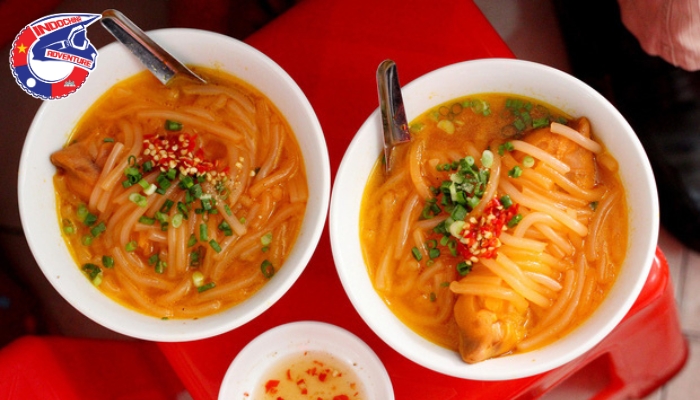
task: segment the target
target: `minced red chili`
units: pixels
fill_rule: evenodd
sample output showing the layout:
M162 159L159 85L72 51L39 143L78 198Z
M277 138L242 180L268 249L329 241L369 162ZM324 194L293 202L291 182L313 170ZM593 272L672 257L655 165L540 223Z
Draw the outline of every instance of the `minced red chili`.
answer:
M502 232L508 228L507 223L518 214L519 204L514 204L507 208L502 205L501 201L497 198L493 198L485 208L483 212L479 218L473 217L467 220L460 235L461 237L457 246L458 252L464 257L466 262L471 265L479 261L480 258L495 258L497 249L501 246L501 242L499 238Z

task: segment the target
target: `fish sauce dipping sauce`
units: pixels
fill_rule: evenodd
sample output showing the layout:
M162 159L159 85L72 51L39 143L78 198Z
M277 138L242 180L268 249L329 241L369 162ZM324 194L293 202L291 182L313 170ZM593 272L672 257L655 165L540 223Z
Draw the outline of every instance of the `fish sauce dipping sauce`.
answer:
M184 81L166 87L146 71L117 84L103 95L85 114L65 147L50 156L57 170L54 180L62 229L79 266L91 282L107 295L132 308L159 318L199 318L240 303L270 280L283 264L297 236L304 214L308 192L302 154L289 125L266 97L242 81L212 69L194 68L209 84Z
M619 179L617 161L596 141L587 117L571 118L549 105L527 98L502 94L481 94L455 99L428 110L409 124L413 141L394 150L392 172L386 175L382 157L376 163L365 191L360 222L361 242L373 285L396 315L415 331L434 342L459 352L464 362L475 363L505 354L533 350L568 333L586 319L605 298L617 275L627 249L627 210L624 191Z
M394 148L392 170L387 176L382 168L381 119L377 110L360 129L343 158L333 191L330 219L331 245L341 281L354 307L373 330L396 351L424 367L455 377L483 380L505 380L535 375L565 364L594 347L619 323L636 299L645 282L653 260L658 234L658 201L649 162L634 132L612 105L592 89L566 73L538 64L516 60L490 59L453 64L424 75L402 88L411 130L411 142Z
M230 331L263 313L291 287L307 265L322 232L330 193L330 166L321 127L307 99L291 78L269 58L248 45L220 34L188 29L165 29L148 34L207 79L206 86L179 81L167 88L158 82L117 42L100 49L103 68L96 69L81 90L61 101L44 103L35 117L24 146L19 175L20 214L30 248L47 279L69 303L93 320L117 332L146 340L169 341L197 340Z

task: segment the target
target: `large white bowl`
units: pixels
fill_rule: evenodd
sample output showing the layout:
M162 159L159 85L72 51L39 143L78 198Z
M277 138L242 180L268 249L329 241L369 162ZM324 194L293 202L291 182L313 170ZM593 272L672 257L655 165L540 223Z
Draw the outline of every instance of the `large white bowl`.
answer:
M61 100L46 101L39 109L27 135L20 161L18 183L19 205L23 228L32 252L43 272L54 287L68 302L85 315L103 326L128 336L154 341L186 341L206 338L232 330L261 314L277 301L293 284L305 268L317 245L326 219L330 194L330 169L327 149L322 130L313 109L302 91L288 74L267 56L248 45L232 38L210 32L188 29L165 29L148 32L159 44L185 63L218 68L246 81L266 95L285 116L295 133L303 154L309 186L309 197L305 216L298 239L285 264L261 290L241 304L217 314L195 320L162 320L144 315L121 306L97 290L83 275L69 253L60 231L52 179L56 169L49 161L50 154L65 145L72 130L88 107L114 83L145 69L121 44L115 42L99 50L96 66L84 86L75 93Z
M392 313L374 289L368 275L359 241L360 203L367 178L382 149L381 120L377 110L370 116L357 133L344 156L334 183L330 213L330 236L335 263L344 288L355 308L366 322L387 344L406 357L423 366L446 375L477 380L505 380L535 375L560 366L587 352L603 339L621 320L631 307L644 285L653 261L659 229L659 211L655 181L646 155L633 130L617 110L601 95L579 80L561 71L536 63L507 59L485 59L454 64L429 73L409 83L402 89L406 113L410 119L439 104L458 97L487 92L498 92L518 94L544 101L574 116L588 116L597 136L619 162L621 178L626 189L630 233L626 259L616 282L605 300L594 314L581 326L563 338L536 351L497 358L470 365L463 362L457 353L431 343L408 328Z

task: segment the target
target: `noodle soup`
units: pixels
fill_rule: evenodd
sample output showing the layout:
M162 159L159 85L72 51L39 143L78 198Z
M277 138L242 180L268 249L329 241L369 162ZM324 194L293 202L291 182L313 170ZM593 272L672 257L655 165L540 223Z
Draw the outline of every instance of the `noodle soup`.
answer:
M549 105L526 97L489 93L455 99L426 111L410 123L412 142L394 149L391 174L385 174L381 158L374 166L363 195L360 214L360 242L373 287L396 316L418 334L439 345L459 352L465 363L476 363L501 355L531 351L563 337L585 321L603 301L615 281L627 253L628 227L627 207L616 161L597 140L587 117L573 118Z
M308 191L303 157L297 141L286 120L265 96L244 82L217 70L199 67L195 71L208 81L207 85L181 83L169 89L145 71L114 85L84 115L64 148L50 157L57 170L54 180L59 218L64 237L78 265L88 279L103 292L121 304L158 318L200 318L241 303L267 283L283 265L299 233L307 203Z

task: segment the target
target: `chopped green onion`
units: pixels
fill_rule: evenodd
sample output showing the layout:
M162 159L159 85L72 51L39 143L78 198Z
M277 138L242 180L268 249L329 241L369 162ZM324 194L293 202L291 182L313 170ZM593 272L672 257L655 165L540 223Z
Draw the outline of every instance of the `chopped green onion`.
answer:
M106 226L104 222L100 222L100 223L91 228L90 233L91 231L91 235L95 238L99 236L100 234L106 230Z
M215 287L216 286L214 282L210 282L208 283L203 285L197 288L198 292L201 293L205 291L209 290Z
M78 219L82 221L85 219L89 212L87 206L83 204L80 204L77 209L76 212Z
M596 210L598 205L598 201L594 201L589 204L590 208L594 211Z
M151 218L144 215L143 215L139 218L138 222L147 225L154 225L154 224L156 220L155 218Z
M231 227L228 223L227 221L223 220L222 221L218 226L218 229L223 232L225 236L232 236L233 234L232 228Z
M144 172L148 172L152 171L153 167L153 163L150 159L142 164L142 169Z
M197 243L197 239L195 235L193 234L191 234L188 240L187 245L189 247L190 247Z
M86 226L90 226L94 225L95 222L97 222L97 216L91 213L88 213L83 222Z
M413 247L411 251L413 256L417 261L421 261L422 259L422 254L420 251L417 247Z
M180 131L183 127L182 123L175 121L170 120L166 120L165 123L165 129L169 131Z
M456 269L460 276L464 276L468 274L471 270L473 266L465 261L461 261L456 267Z
M268 233L262 236L261 239L260 239L263 246L267 246L271 244L272 240L272 234L273 233L269 232Z
M155 268L156 269L154 269L156 273L160 274L164 273L165 268L167 267L167 263L165 261L159 260L156 263Z
M440 256L440 250L437 248L431 248L429 251L429 257L430 259L434 259Z
M179 213L176 213L171 219L170 224L175 228L177 228L181 226L183 221L183 214Z
M160 211L156 211L154 215L155 219L162 224L165 223L169 222L169 216L166 214Z
M484 168L491 168L492 164L493 166L494 157L493 153L489 150L487 149L482 152L481 162Z
M163 213L168 213L174 204L173 200L167 199L166 200L162 206L161 205L160 211Z
M200 260L202 248L201 249L201 245L198 249L190 253L190 266L193 267L198 267L200 264Z
M506 209L513 205L513 202L509 195L504 195L499 199L502 206Z
M264 277L269 278L270 278L275 274L275 270L274 267L270 261L266 260L264 260L261 264L261 271Z
M515 165L508 173L508 176L513 178L517 178L521 176L523 171L522 170L519 166Z
M200 184L198 182L197 184L193 184L189 189L190 192L195 199L199 199L203 194L203 190Z
M66 234L71 234L75 233L75 228L73 225L72 221L69 219L63 219L63 232Z
M103 141L105 143L113 143L115 140L112 138L104 138Z
M209 243L213 250L215 250L218 254L222 250L220 246L216 241L217 240L211 239L209 242Z
M503 156L504 155L506 151L510 151L514 150L514 145L510 142L506 142L500 145L499 144L498 151L499 155Z
M523 218L524 217L520 214L517 214L511 218L507 223L508 228L511 228L517 225Z
M177 210L182 214L184 219L188 219L189 208L188 207L186 204L178 201L177 206Z
M84 235L81 240L82 244L86 246L90 246L92 244L93 238L93 237L89 235Z
M129 241L125 246L125 250L128 252L133 252L137 247L137 242L135 241Z
M532 120L532 124L533 128L539 128L548 126L550 123L549 117L543 117L541 118L537 118Z
M535 162L534 158L531 156L528 155L523 158L523 166L526 168L531 168L534 166Z
M107 255L103 255L102 258L102 263L105 268L113 268L114 266L114 261L113 257Z
M205 223L201 223L203 224L200 224L200 240L203 241L208 241L208 235L207 226Z
M148 264L150 265L154 265L158 262L159 258L158 254L152 254L148 259Z
M128 198L132 202L136 204L140 207L146 207L147 205L147 198L144 196L138 193L135 192L130 194Z
M100 268L96 265L91 263L87 263L82 266L83 273L84 272L93 284L95 286L99 286L102 281L102 272Z
M179 184L181 188L186 190L190 188L194 185L194 181L192 177L188 175L184 175L186 176L181 176Z
M467 216L468 212L466 208L459 204L457 204L454 208L450 216L454 221L463 221L466 216Z
M525 128L526 127L524 122L520 119L518 119L513 122L513 126L519 131L523 131Z

